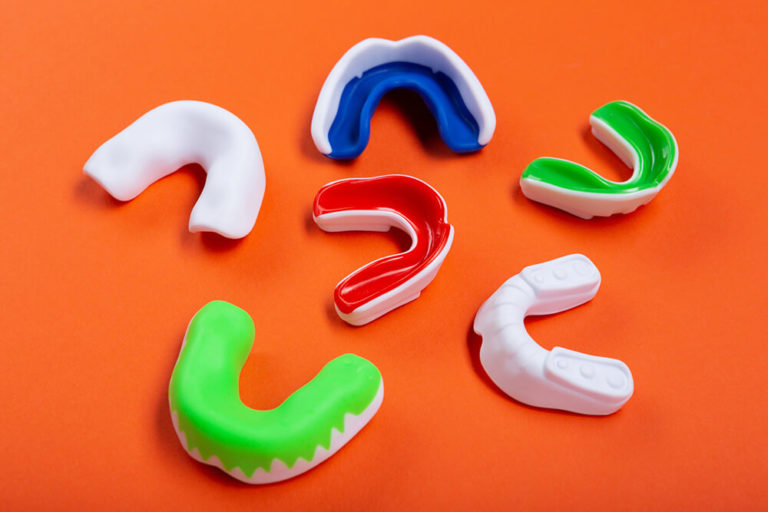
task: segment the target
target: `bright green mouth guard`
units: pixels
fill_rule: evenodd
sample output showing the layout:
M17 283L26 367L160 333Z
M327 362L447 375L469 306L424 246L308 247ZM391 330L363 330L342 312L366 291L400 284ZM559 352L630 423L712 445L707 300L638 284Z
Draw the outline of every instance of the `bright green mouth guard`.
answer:
M254 410L244 405L239 396L239 375L254 342L254 326L250 316L242 309L223 301L213 301L204 306L191 320L169 385L169 399L173 423L183 447L195 460L218 467L235 478L248 483L270 483L293 477L310 469L332 455L355 435L377 412L383 397L383 382L378 370L371 362L352 354L345 354L329 362L311 381L288 397L280 406L271 410Z
M588 168L570 161L556 158L539 158L530 163L522 174L520 182L522 191L529 199L549 205L586 219L596 216L609 216L616 213L629 213L652 200L674 173L678 160L678 148L675 138L668 129L648 116L641 109L626 101L614 101L595 110L590 117L593 135L615 153L626 165L634 170L633 175L625 182L615 182L606 180Z

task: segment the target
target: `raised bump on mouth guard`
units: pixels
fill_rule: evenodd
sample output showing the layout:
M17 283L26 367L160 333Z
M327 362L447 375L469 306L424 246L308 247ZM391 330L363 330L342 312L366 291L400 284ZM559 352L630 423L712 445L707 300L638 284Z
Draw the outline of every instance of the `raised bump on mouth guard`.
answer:
M157 180L174 172L186 164L198 163L208 172L205 185L190 215L189 228L190 232L211 231L229 238L242 238L250 232L257 218L265 190L265 174L259 146L251 130L235 115L215 105L197 101L175 101L160 106L148 112L98 148L84 165L84 172L98 182L115 198L124 201L131 200Z
M313 218L319 227L328 232L351 231L386 231L395 226L410 235L413 245L404 252L387 256L374 261L353 272L337 284L334 293L335 308L341 318L352 325L363 325L417 298L421 292L435 277L452 244L454 232L453 227L447 221L447 208L444 200L436 190L421 180L405 175L387 175L377 177L339 180L325 185L316 195L313 208Z
M332 158L346 159L358 157L368 143L371 117L384 94L394 89L412 89L420 94L435 117L441 136L450 149L456 152L467 152L479 150L489 142L495 129L496 119L489 99L478 79L464 61L446 45L430 36L418 35L397 41L375 38L366 39L352 47L336 64L327 78L320 92L313 115L311 129L312 137L319 151Z
M624 101L614 101L595 110L590 117L593 135L610 149L629 167L633 168L633 175L624 182L609 181L587 168L571 161L555 158L539 158L530 163L523 172L520 181L521 190L529 199L556 207L579 217L587 219L597 216L609 216L616 213L629 213L650 202L669 180L677 167L679 151L675 138L668 129L651 118L635 105Z
M584 354L560 347L547 351L535 342L525 330L524 316L556 313L575 307L592 299L600 286L600 272L589 259L579 253L563 257L527 267L504 283L479 309L474 322L474 331L482 337L480 360L487 374L505 393L519 401L532 406L564 410L587 415L606 415L617 411L628 401L635 389L629 367L619 360Z
M361 430L377 412L383 399L383 381L377 368L367 360L352 354L345 354L331 361L308 383L292 394L278 407L268 410L253 410L242 403L239 392L239 375L254 342L254 325L249 315L242 309L223 301L214 301L205 305L191 320L169 384L169 402L174 427L183 447L191 457L200 462L218 467L231 476L246 483L257 484L276 482L297 476L329 458Z

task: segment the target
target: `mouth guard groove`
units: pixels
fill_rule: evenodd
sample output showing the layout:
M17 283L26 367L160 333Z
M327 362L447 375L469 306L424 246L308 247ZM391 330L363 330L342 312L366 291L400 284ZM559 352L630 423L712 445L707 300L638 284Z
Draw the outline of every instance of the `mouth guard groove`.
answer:
M489 142L495 129L496 119L489 99L478 79L464 61L445 44L428 36L418 35L396 41L374 38L364 40L354 46L338 61L325 81L318 98L312 120L311 131L314 142L320 152L334 159L353 159L361 154L369 140L371 118L381 98L388 92L395 89L409 89L419 93L436 119L442 139L453 152L470 152L479 150Z
M421 180L405 175L387 175L371 178L345 179L327 184L316 195L313 208L313 219L320 228L328 232L353 231L386 231L395 226L410 235L413 244L407 251L376 260L351 273L336 285L334 295L335 308L341 318L352 325L364 325L396 308L416 299L424 288L434 279L452 244L455 229L447 221L447 207L444 200L436 190Z
M603 178L591 170L571 161L555 158L539 158L530 163L521 176L520 185L523 192L529 199L555 207L582 218L589 219L595 216L608 216L618 213L629 213L650 202L669 180L677 167L679 152L675 138L668 129L651 118L637 106L625 101L614 101L595 110L590 117L593 135L610 149L629 167L633 169L633 174L626 182L613 182Z
M148 112L97 149L85 164L84 171L118 200L125 201L133 199L154 182L174 172L186 164L199 163L205 168L207 175L206 183L191 213L189 227L190 232L211 231L228 238L242 238L250 232L257 218L265 190L265 174L260 150L252 131L235 115L215 105L197 101L175 101L160 106Z
M629 367L619 360L589 355L558 347L548 351L537 344L526 331L523 320L525 316L557 313L580 305L592 299L600 286L600 272L589 259L578 253L528 267L504 283L479 309L474 322L474 331L483 337L480 353L481 362L488 376L508 395L519 401L532 406L564 410L587 415L608 415L620 409L630 398L635 388Z
M213 301L204 306L191 320L169 384L169 402L174 427L183 447L191 457L200 462L218 467L231 476L246 483L257 484L276 482L297 476L329 458L361 430L376 413L383 399L383 382L378 370L371 362L352 354L345 354L331 361L307 384L296 391L274 410L257 410L246 407L239 398L239 375L254 342L254 325L249 315L240 308L223 301Z

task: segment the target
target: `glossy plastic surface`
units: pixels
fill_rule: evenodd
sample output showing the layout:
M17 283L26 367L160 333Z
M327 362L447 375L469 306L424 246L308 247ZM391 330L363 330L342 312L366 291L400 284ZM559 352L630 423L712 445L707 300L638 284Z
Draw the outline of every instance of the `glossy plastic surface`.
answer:
M357 157L362 153L369 140L371 119L380 100L387 92L396 89L410 89L419 93L436 119L440 135L448 147L455 152L469 152L481 149L484 146L478 143L478 125L462 100L459 90L453 82L445 73L432 71L428 66L405 62L393 62L375 67L367 71L359 78L354 78L346 85L342 94L337 115L330 129L329 138L333 151L329 156L333 158L346 159Z
M313 215L315 222L325 231L385 231L395 226L407 232L412 237L412 245L407 251L381 258L351 273L336 286L334 300L338 313L346 320L356 325L368 322L417 297L421 291L435 276L452 243L454 229L447 221L447 206L439 193L423 181L404 175L388 175L379 177L341 180L325 185L314 198Z
M366 39L350 48L331 70L320 92L312 118L311 133L316 146L324 154L333 158L354 158L362 152L368 142L371 117L381 97L390 90L402 88L418 91L436 118L441 135L448 146L456 152L477 151L489 142L495 129L496 119L489 99L478 79L464 61L450 47L435 39L421 34L397 41L375 38Z
M598 108L590 118L593 134L616 154L625 164L633 169L633 175L625 182L614 182L606 179L582 165L566 160L555 158L539 158L530 163L524 171L520 181L523 192L531 199L551 205L585 218L610 215L614 213L628 213L651 200L668 181L676 169L678 160L678 148L675 138L667 128L654 120L633 104L623 101L615 101Z
M218 467L237 479L249 483L268 483L293 477L311 468L331 456L363 427L377 411L383 396L382 380L378 369L368 361L352 354L346 354L331 361L308 383L295 392L276 408L269 410L255 410L244 405L240 399L239 386L240 372L251 350L255 334L253 321L245 311L227 302L213 301L204 306L191 320L169 386L169 402L175 429L185 449L196 460Z

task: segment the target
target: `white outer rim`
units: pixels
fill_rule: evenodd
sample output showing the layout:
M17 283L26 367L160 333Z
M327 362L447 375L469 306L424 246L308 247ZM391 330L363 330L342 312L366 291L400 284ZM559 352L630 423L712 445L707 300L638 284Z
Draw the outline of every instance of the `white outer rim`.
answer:
M215 454L206 460L202 458L197 448L189 451L186 440L186 435L178 428L178 413L174 411L170 412L174 429L185 451L196 461L219 468L232 477L247 484L267 484L289 479L299 475L311 469L329 458L348 442L370 421L380 408L383 400L384 386L381 379L377 393L370 403L358 416L347 412L344 417L344 433L340 432L334 427L331 431L331 442L328 450L318 444L312 459L308 461L300 457L291 468L278 458L273 459L269 472L259 467L250 478L238 467L229 470L225 469L219 458Z
M333 151L327 134L337 114L339 103L344 88L353 77L360 77L367 70L387 62L404 61L425 65L436 71L445 72L455 83L465 104L479 126L478 143L484 146L490 141L494 132L496 123L495 113L488 97L479 80L466 63L448 46L434 38L424 35L416 35L396 41L380 38L368 38L356 44L345 53L332 69L322 87L315 108L311 124L311 134L316 146L321 153L328 155ZM432 63L424 61L424 54L417 59L406 55L412 51L419 54L422 49L426 51L426 55L436 55L447 63L447 68L436 68ZM364 68L355 67L356 61L368 53L369 60Z

